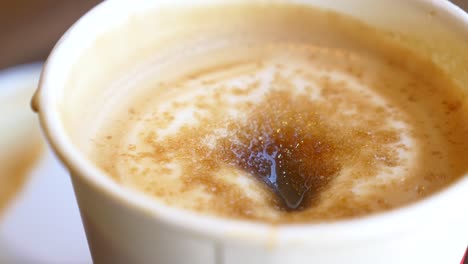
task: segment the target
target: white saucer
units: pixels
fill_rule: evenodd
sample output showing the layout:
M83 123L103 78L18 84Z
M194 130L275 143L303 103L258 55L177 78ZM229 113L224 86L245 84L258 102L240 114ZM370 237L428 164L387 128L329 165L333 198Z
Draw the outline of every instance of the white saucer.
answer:
M26 183L17 194L0 217L0 263L25 264L83 264L92 263L69 175L47 148L28 176ZM16 92L24 92L24 89L28 89L27 96L31 96L36 87L40 72L41 64L33 64L18 67L0 72L0 103ZM37 118L16 120L16 124L22 122L31 122L25 125L37 126ZM4 112L0 114L0 121L7 114L11 117L12 112L7 113ZM9 136L1 131L0 137ZM11 127L10 131L16 131L15 127ZM23 106L29 108L28 103Z

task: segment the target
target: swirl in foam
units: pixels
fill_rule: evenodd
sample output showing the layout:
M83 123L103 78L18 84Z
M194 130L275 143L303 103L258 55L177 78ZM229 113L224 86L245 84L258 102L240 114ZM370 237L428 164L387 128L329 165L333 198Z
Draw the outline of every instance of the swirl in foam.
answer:
M134 101L127 115L121 115L119 121L125 128L116 129L116 124L108 124L96 141L101 143L93 150L95 159L99 165L123 185L138 189L168 204L205 213L228 217L276 222L304 222L355 217L393 208L418 200L446 186L467 171L458 155L467 149L461 142L467 131L458 132L454 130L460 120L464 120L466 108L457 97L456 88L431 64L408 52L389 45L384 45L372 51L353 46L336 48L317 46L313 43L289 41L275 42L260 40L240 48L229 46L217 51L207 51L200 56L218 56L214 66L197 68L169 80L157 82L153 91ZM239 53L238 59L223 59L222 53Z

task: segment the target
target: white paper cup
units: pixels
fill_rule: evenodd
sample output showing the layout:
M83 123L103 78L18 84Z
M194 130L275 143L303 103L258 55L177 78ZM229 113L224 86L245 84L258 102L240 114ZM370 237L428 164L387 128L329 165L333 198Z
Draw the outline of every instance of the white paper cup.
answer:
M146 1L109 0L103 3L88 13L71 28L56 46L45 65L39 89L33 104L38 110L42 125L50 143L61 159L70 170L90 246L95 263L204 263L232 264L265 263L314 263L331 264L354 263L370 264L379 263L423 263L428 264L459 263L466 248L468 239L468 177L423 201L392 211L359 219L323 224L273 226L266 224L220 219L166 206L134 191L121 187L95 166L82 152L91 128L81 125L82 120L93 118L105 98L99 89L88 89L113 82L104 76L124 70L127 62L138 57L132 51L145 52L145 46L131 37L134 31L148 31L145 38L148 43L156 43L161 32L169 32L173 29L169 23L156 23L146 27L139 25L139 18L149 12L164 14L163 7L176 6L183 8L220 3L220 1L184 1L180 0ZM294 2L332 9L355 17L377 27L412 36L398 39L401 43L432 59L448 72L464 87L468 87L467 63L468 59L468 15L448 2L440 0L400 0L386 1L364 0L335 1L323 0L296 0L280 2ZM108 42L106 38L110 31L120 35L120 41ZM135 26L121 28L123 24ZM223 4L237 1L222 1Z

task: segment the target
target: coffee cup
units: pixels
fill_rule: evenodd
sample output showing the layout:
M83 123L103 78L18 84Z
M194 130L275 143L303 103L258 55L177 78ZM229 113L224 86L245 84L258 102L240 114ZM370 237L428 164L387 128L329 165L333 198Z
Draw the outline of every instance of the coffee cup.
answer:
M207 8L216 4L228 6L241 1L141 1L135 2L111 0L99 5L83 17L66 33L55 47L45 65L38 90L33 101L33 107L39 114L42 126L50 144L70 172L93 258L96 263L303 263L315 262L331 264L348 262L369 263L457 263L463 255L468 235L468 178L464 176L453 184L421 201L386 212L354 219L306 224L275 224L207 216L159 203L135 190L124 188L95 165L85 154L93 129L82 120L100 121L102 117L97 110L110 95L107 91L95 88L109 83L120 84L116 78L146 58L162 45L173 45L164 37L180 29L171 12L190 9ZM354 17L370 25L386 31L401 45L413 50L423 57L429 58L463 88L468 82L468 76L464 71L467 59L468 15L449 2L424 0L381 2L368 0L334 1L311 0L307 1L286 1L286 4L300 4L334 11ZM146 14L158 18L146 23ZM196 53L196 49L187 51Z

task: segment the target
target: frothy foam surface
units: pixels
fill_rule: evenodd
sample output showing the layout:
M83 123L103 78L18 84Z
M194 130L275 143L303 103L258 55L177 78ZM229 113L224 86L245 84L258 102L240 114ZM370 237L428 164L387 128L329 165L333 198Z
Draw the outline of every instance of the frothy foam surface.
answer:
M331 45L287 38L277 41L259 37L242 39L242 30L232 32L232 43L206 49L185 60L186 70L178 72L176 67L163 69L157 74L171 78L149 78L150 88L139 94L134 87L130 107L108 113L109 121L103 124L97 137L91 155L98 165L124 186L137 189L170 205L225 217L257 220L277 223L322 221L361 216L401 206L418 200L445 187L465 173L466 167L460 154L468 152L464 139L468 131L465 126L466 108L453 84L431 64L404 50L383 42L373 34L369 34L370 42L380 44L373 48L338 30L335 36L331 24L329 36L323 36ZM212 31L205 39L210 44L219 36ZM213 62L208 66L200 62L209 57ZM277 12L289 12L284 7ZM345 18L343 22L356 23Z

